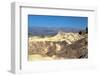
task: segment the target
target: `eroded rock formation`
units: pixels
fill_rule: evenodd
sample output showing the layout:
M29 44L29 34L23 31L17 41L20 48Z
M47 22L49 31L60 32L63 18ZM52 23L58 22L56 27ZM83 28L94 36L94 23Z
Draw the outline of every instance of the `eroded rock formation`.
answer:
M81 34L75 33L68 33L60 32L55 36L51 37L47 38L48 37L44 38L35 38L33 37L29 38L28 54L31 55L37 54L42 56L43 57L50 57L54 59L58 59L63 58L61 59L73 58L71 59L76 58L87 58L88 56L88 51L87 47L88 43L87 38L87 34L86 34L83 36L79 35Z

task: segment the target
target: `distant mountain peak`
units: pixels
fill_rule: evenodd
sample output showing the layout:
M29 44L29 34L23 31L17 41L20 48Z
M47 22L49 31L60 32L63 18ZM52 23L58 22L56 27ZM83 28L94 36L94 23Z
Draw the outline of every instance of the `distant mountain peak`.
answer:
M57 35L64 35L66 33L61 30L59 31L58 31Z

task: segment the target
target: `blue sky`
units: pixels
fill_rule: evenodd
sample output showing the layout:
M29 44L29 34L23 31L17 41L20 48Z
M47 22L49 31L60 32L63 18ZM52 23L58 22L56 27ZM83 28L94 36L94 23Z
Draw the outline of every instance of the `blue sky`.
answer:
M88 27L88 17L80 17L76 16L78 17L74 16L56 16L42 15L28 15L28 27L63 27L76 28L80 28L81 29L86 27L87 25Z

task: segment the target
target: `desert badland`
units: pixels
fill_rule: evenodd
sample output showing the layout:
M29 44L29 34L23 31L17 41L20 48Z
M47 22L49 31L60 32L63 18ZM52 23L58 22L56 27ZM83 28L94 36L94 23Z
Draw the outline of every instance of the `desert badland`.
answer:
M29 40L28 44L29 48L28 46L28 55L29 53L28 57L30 61L35 60L48 60L63 59L77 59L84 58L88 58L88 34L86 31L82 32L83 31L77 32L79 33L67 32L68 33L61 31L60 31L54 36L48 36L42 37L36 36L32 36L27 39Z

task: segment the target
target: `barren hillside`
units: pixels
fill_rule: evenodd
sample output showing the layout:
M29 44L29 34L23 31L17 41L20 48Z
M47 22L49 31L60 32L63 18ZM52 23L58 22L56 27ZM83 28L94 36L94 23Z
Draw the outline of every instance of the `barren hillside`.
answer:
M37 36L29 37L29 42L28 46L29 44L28 50L29 58L30 62L32 60L49 60L58 59L73 58L87 58L88 49L87 48L88 41L87 40L87 34L83 35L81 35L78 33L68 33L60 31L57 35L50 37L46 36L42 38Z

